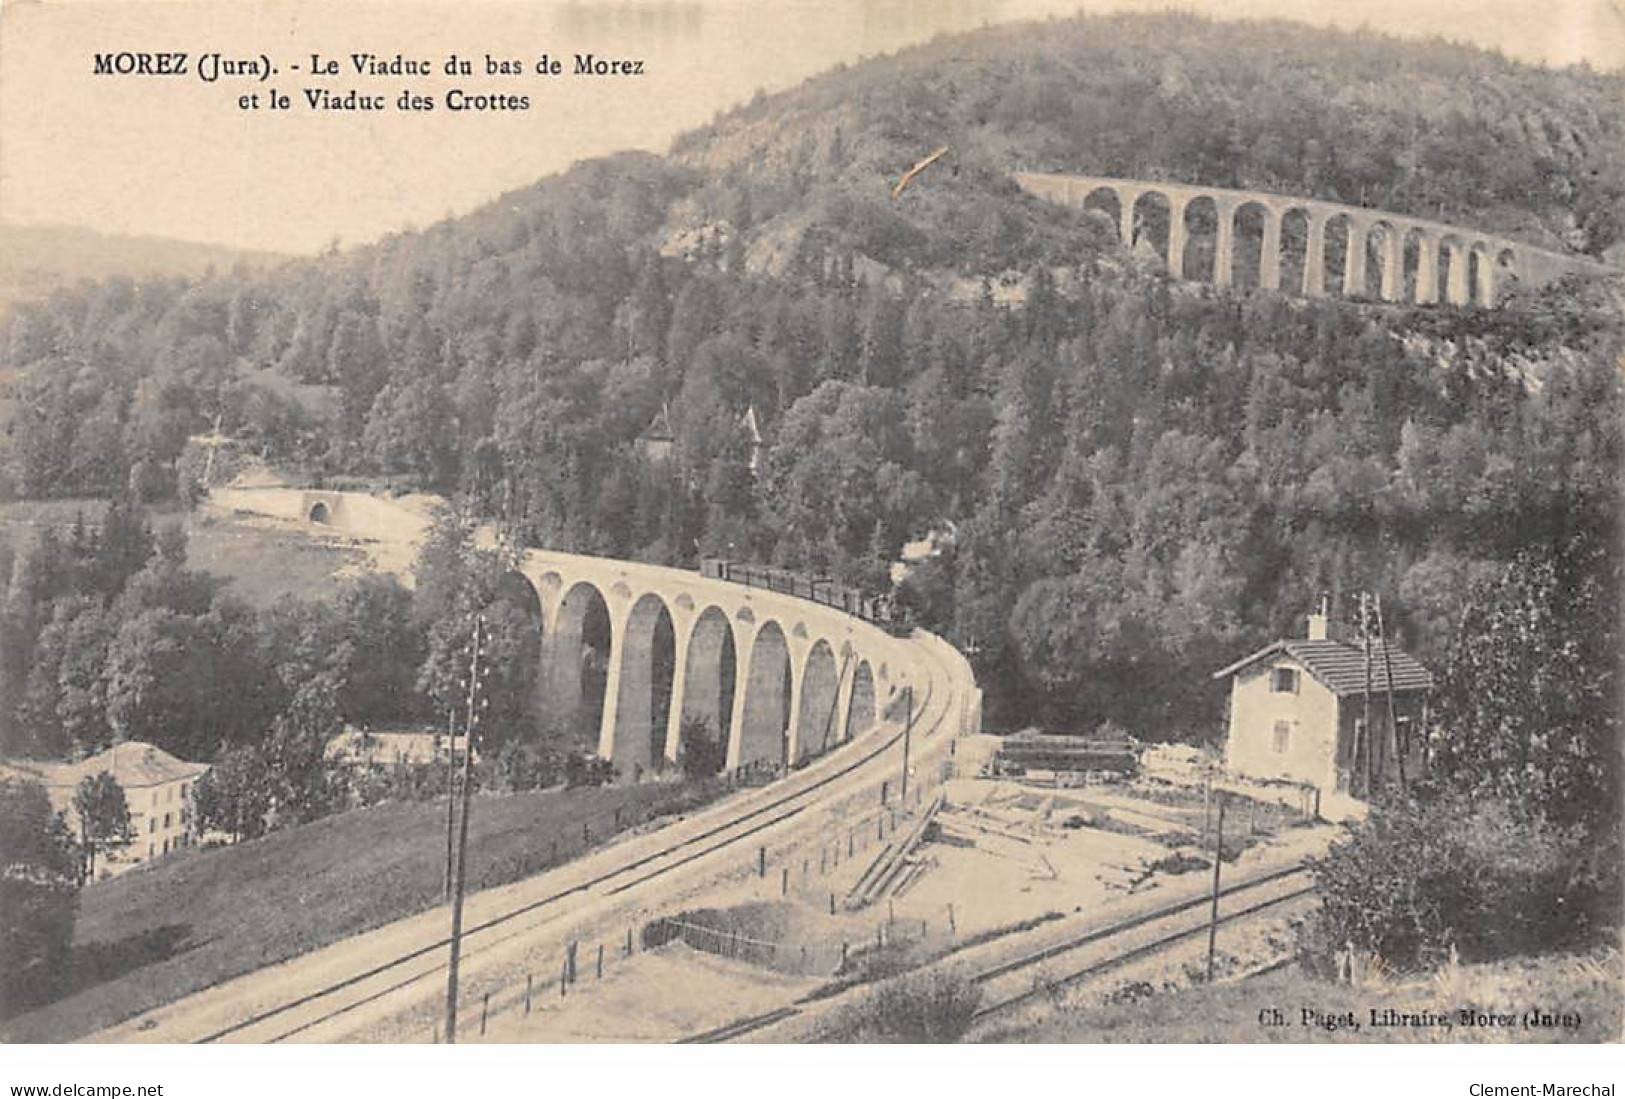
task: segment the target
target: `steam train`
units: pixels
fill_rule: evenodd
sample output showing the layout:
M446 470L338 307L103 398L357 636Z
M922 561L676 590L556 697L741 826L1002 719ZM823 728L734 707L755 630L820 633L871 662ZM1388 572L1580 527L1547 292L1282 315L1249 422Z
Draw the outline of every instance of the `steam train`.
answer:
M889 595L878 595L837 583L832 577L810 576L792 571L707 556L701 560L700 573L707 578L743 584L786 594L836 608L883 628L895 636L907 636L913 628L904 608L896 606Z

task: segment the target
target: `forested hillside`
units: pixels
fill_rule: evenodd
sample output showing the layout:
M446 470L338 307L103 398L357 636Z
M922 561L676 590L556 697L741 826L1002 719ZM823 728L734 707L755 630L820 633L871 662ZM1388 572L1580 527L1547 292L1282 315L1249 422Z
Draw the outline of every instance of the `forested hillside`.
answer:
M18 312L0 342L0 367L21 371L0 477L9 495L189 495L202 463L188 436L216 425L246 449L308 476L393 476L465 498L530 543L687 565L706 552L766 560L880 586L903 543L941 529L947 547L901 593L921 617L974 655L995 726L1037 719L1075 727L1115 719L1144 737L1213 736L1223 708L1207 673L1260 642L1291 632L1320 591L1380 590L1403 642L1442 667L1469 585L1524 551L1584 542L1600 549L1587 568L1615 570L1621 414L1618 299L1597 283L1517 293L1499 310L1424 310L1218 292L1142 270L1091 220L1020 195L1004 174L1017 165L1261 187L1437 215L1596 255L1615 244L1625 206L1620 77L1530 68L1466 49L1269 25L1212 24L1182 16L1072 20L945 40L765 97L678 141L671 158L629 154L583 164L460 219L279 270L182 281L108 279ZM33 674L34 714L51 707L50 669L31 672L50 596L22 582L30 547L12 547L0 719L29 744L15 702ZM677 438L671 460L652 463L635 440L664 405ZM902 171L941 143L953 149L895 201L887 193ZM755 476L739 418L754 407L767 445ZM982 279L980 296L948 293L953 278ZM1019 308L994 304L1014 284Z

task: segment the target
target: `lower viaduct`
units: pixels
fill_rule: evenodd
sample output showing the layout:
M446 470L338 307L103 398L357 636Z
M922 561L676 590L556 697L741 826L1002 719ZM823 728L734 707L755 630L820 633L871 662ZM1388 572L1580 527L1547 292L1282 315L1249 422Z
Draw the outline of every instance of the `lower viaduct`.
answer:
M1294 267L1296 277L1285 287L1314 298L1328 294L1328 274L1339 272L1341 293L1345 297L1493 307L1508 277L1534 288L1568 274L1615 275L1621 272L1593 261L1465 228L1391 212L1264 192L1071 174L1017 172L1013 177L1021 188L1036 197L1075 208L1114 213L1120 239L1128 248L1161 236L1160 255L1173 279L1204 279L1224 288L1236 284L1239 258L1256 286L1269 290L1283 289L1284 266ZM1208 270L1199 274L1194 228L1213 224L1213 240ZM1258 223L1256 247L1238 248L1238 225ZM1283 240L1289 233L1301 246L1283 251ZM1341 267L1328 269L1328 242Z
M793 767L847 741L889 715L922 677L916 645L843 611L791 595L709 578L682 570L610 559L533 549L508 581L507 599L528 604L541 632L538 702L542 714L574 727L598 714L598 751L622 773L646 771L680 759L684 722L699 718L727 738L725 769ZM594 697L597 677L584 673L608 633L601 697ZM657 637L670 648L668 660L656 660ZM599 644L589 651L587 633L594 618ZM979 714L963 718L979 726Z
M628 777L681 759L684 722L698 718L726 740L725 769L796 767L901 714L907 688L925 691L925 679L940 665L942 645L892 635L878 626L824 603L663 566L545 550L528 550L502 583L500 597L524 611L536 626L536 708L539 719L573 731L596 720L598 753ZM300 522L375 541L414 545L429 530L429 514L392 501L354 492L270 487L258 489L215 489L210 497L217 506ZM980 695L967 662L957 657L956 693L964 709L951 722L958 733L980 731Z

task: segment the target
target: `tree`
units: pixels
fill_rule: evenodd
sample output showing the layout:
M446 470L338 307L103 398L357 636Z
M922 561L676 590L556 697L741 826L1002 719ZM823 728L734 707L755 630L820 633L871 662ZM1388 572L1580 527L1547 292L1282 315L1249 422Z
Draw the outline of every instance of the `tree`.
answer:
M127 845L132 839L130 813L124 790L111 773L105 771L83 777L76 790L73 803L80 827L80 841L85 860L83 874L86 879L94 878L96 854Z
M683 719L681 727L681 755L680 762L685 775L690 779L701 779L713 776L720 772L725 764L727 747L721 738L712 732L709 721L702 717L689 716Z
M7 960L0 968L0 1015L41 986L48 986L65 968L73 937L80 878L77 852L60 814L53 814L45 790L39 784L0 777L0 956Z
M1621 573L1609 540L1588 544L1576 540L1554 551L1526 550L1494 581L1477 585L1468 597L1439 694L1433 748L1439 777L1463 795L1501 802L1523 817L1579 826L1601 843L1617 829L1621 797L1621 730L1617 681Z
M244 744L221 751L212 767L195 785L194 800L200 830L215 830L229 833L233 843L263 835L271 802L271 792L266 782L266 761L258 745Z
M325 746L342 730L332 684L320 679L300 688L285 710L276 717L261 752L265 764L261 781L270 789L271 828L303 823L325 816L341 807L346 794L341 775L328 766Z

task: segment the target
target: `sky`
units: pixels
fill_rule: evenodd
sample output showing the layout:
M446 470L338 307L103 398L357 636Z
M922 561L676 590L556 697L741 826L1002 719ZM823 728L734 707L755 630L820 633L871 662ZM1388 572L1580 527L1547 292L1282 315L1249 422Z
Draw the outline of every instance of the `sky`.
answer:
M321 0L0 0L0 223L70 225L289 253L357 243L461 213L585 158L628 148L664 152L673 137L762 90L779 91L840 63L887 53L942 33L1052 15L1177 7L1221 18L1278 18L1472 42L1536 64L1625 68L1625 0L947 0L461 0L339 4ZM437 98L433 112L338 112L306 108L301 89L359 90L393 100L409 86ZM188 75L178 77L96 75L95 55L121 52L187 52ZM544 52L571 67L574 53L643 59L641 76L547 77L533 71ZM347 71L352 52L429 61L432 77L355 79ZM217 51L226 58L264 57L278 70L264 79L198 79L198 57ZM451 90L529 96L529 110L449 112L444 99ZM522 61L524 77L485 76L485 54ZM440 68L453 51L473 61L475 75L447 78ZM311 54L340 61L347 72L322 79L310 75ZM292 97L289 109L272 111L265 102L272 88ZM259 94L257 109L241 109L239 97Z

